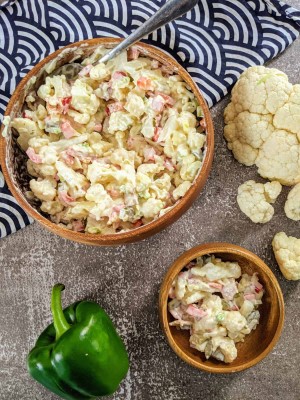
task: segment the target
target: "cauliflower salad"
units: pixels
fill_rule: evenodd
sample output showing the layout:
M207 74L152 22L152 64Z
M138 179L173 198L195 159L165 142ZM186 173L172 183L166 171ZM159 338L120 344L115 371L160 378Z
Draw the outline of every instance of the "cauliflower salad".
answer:
M205 354L206 359L211 357L229 364L237 358L236 343L244 341L245 336L255 330L259 322L260 314L258 307L262 302L264 291L263 286L259 281L257 274L250 275L241 273L241 268L237 262L224 262L213 255L199 257L188 264L184 270L175 278L169 293L168 310L175 319L169 324L180 329L190 330L190 346Z
M74 231L92 233L111 234L137 228L163 215L189 190L202 165L206 142L205 123L201 109L194 94L180 76L173 74L163 65L140 54L135 47L105 64L96 62L107 50L100 46L91 56L83 60L79 72L72 80L63 75L48 76L38 90L27 96L24 111L21 117L13 120L11 125L18 133L18 144L28 155L27 169L31 179L28 197L39 201L41 211L55 223Z

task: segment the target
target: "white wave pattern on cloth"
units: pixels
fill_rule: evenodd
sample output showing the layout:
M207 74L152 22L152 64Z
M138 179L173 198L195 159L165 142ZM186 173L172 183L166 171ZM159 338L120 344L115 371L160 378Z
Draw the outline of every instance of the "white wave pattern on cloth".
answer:
M300 12L278 0L223 0L222 2L213 0L201 0L197 7L178 20L165 26L147 37L146 41L160 47L164 52L169 52L187 69L201 89L209 105L212 106L224 96L246 68L252 65L261 65L281 52L298 37L300 25ZM62 1L40 0L8 0L0 3L0 122L2 119L6 105L19 80L38 62L50 53L71 42L96 37L125 37L147 20L167 0L66 0ZM0 171L0 238L29 224L31 220L19 206L11 195Z

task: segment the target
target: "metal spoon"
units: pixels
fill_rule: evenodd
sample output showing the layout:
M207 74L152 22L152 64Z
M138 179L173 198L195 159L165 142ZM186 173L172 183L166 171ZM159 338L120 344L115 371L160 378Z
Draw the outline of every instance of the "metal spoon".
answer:
M194 7L195 7L199 0L168 0L164 5L143 24L115 47L103 56L97 63L103 63L108 61L115 57L123 51L127 49L135 43L161 27L185 14ZM55 69L50 76L59 75L65 75L69 79L73 79L83 67L78 63L69 63Z
M111 50L102 57L99 62L105 63L121 53L122 51L127 49L134 44L146 36L150 34L161 27L185 14L190 10L195 7L199 0L169 0L153 15L144 23L136 30L133 32L118 45Z

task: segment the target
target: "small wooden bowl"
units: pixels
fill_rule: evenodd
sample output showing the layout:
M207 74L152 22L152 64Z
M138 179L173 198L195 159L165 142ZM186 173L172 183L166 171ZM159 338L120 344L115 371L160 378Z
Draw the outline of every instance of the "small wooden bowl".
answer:
M144 239L160 231L176 221L192 204L202 189L208 177L212 164L214 148L214 131L210 111L198 87L186 70L170 55L152 46L139 42L136 46L142 54L158 61L182 77L184 81L188 83L203 110L207 128L207 136L206 151L201 170L190 189L182 199L177 202L173 209L161 217L139 228L127 232L107 235L91 234L74 232L56 225L39 212L38 208L27 200L23 193L28 189L29 179L26 168L26 157L18 148L10 130L4 139L0 133L0 160L4 176L10 190L21 206L28 214L52 232L70 240L87 244L100 246L111 245L116 245L134 242ZM34 67L19 84L12 97L6 109L5 116L9 116L13 119L20 116L25 98L30 91L40 86L47 75L47 71L51 71L65 64L88 57L100 44L110 49L119 43L121 39L103 38L98 38L78 42L65 47L48 56Z
M251 252L245 249L235 245L226 243L210 243L195 247L181 255L173 264L170 268L161 286L159 297L159 312L162 329L171 347L180 358L189 364L202 370L213 373L230 373L244 370L253 366L262 360L273 348L280 337L284 322L284 302L282 293L280 287L276 278L268 266L257 256ZM178 274L189 262L197 257L213 253L225 261L235 261L239 263L243 273L253 274L254 272L258 272L259 280L264 285L265 292L262 300L263 302L259 309L261 315L259 324L255 330L245 337L245 341L241 342L236 345L238 354L237 358L230 364L226 364L212 358L206 360L204 353L190 347L189 340L190 335L189 331L179 330L168 325L174 319L167 309L168 299L168 294L173 281Z

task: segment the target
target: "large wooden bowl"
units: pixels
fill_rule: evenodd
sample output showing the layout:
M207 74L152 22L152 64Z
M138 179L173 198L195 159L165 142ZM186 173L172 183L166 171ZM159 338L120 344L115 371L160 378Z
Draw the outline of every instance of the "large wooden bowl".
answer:
M189 208L200 192L206 182L212 163L214 147L214 131L211 116L207 105L198 87L184 68L179 65L171 56L150 45L140 43L136 45L142 54L157 60L182 77L190 86L203 110L207 128L207 147L201 171L195 180L193 185L187 193L168 213L148 224L125 233L119 233L108 235L100 235L74 232L56 225L40 213L37 207L30 203L23 194L28 188L29 179L26 169L26 156L19 149L10 129L6 138L0 137L0 160L4 176L9 188L23 209L31 216L52 232L70 240L92 245L115 245L133 242L146 238L160 231L175 221ZM9 116L13 119L20 116L24 100L28 92L42 83L48 72L63 65L86 57L94 51L97 46L101 45L110 48L119 43L120 39L103 38L86 40L72 44L61 49L50 55L35 66L20 83L14 93L6 109L5 116Z
M226 243L212 243L200 245L186 252L177 259L170 268L162 284L159 297L159 310L161 325L165 335L171 347L180 358L189 364L204 371L215 373L229 373L241 371L253 366L266 357L276 344L280 336L284 322L284 302L282 293L280 287L276 278L270 269L261 259L251 252L238 246ZM257 271L261 283L263 284L265 291L259 310L261 315L259 324L256 329L246 336L245 341L237 344L238 357L231 363L227 364L212 358L206 360L204 353L198 351L190 347L189 340L190 335L189 331L179 330L168 324L174 319L167 309L168 295L171 286L174 279L178 274L189 262L197 257L202 256L208 254L214 254L226 261L235 261L239 263L243 273L252 274Z

